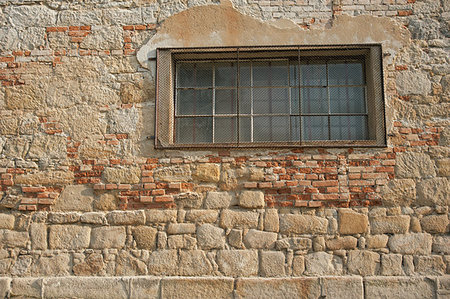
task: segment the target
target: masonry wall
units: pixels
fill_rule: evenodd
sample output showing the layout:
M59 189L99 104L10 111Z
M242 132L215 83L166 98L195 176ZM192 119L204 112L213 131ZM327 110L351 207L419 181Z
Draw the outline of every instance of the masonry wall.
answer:
M0 297L64 298L234 297L379 298L444 298L450 295L450 238L449 234L450 174L450 112L449 37L450 1L381 0L215 1L155 1L149 0L72 2L0 0ZM160 46L251 45L368 43L382 43L388 146L380 148L335 148L160 150L154 148L155 78L154 49Z

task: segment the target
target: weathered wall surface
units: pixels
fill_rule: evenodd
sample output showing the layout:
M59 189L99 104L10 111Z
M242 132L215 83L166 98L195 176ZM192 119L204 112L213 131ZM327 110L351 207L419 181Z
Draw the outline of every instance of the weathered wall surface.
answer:
M400 0L238 1L219 3L215 1L154 1L150 0L62 2L0 0L0 276L0 296L125 298L198 296L229 297L333 297L442 297L449 296L450 250L449 221L450 187L450 112L449 37L450 3L446 0ZM388 147L378 148L212 150L196 151L156 150L153 145L155 108L154 49L160 46L193 46L373 43L382 43L384 71Z

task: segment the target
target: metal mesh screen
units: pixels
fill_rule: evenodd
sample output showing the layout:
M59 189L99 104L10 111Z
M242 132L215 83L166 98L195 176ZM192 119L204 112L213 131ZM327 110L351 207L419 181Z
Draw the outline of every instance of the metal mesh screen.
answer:
M188 48L178 49L162 49L158 50L157 75L157 145L176 147L212 147L335 146L383 146L385 142L383 89L380 46L352 46L316 47L283 47Z

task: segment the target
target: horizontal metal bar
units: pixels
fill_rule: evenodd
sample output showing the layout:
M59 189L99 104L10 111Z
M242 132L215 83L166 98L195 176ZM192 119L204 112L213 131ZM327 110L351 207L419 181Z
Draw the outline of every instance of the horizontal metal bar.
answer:
M337 116L368 116L368 113L333 113L327 114L323 113L295 114L288 114L280 113L266 114L268 113L262 114L256 114L258 113L249 114L239 113L240 118L241 117L249 117L253 116L258 117L263 116L267 117L274 116L299 117L306 116L304 117L313 116L332 116L330 117ZM214 114L204 115L206 114L198 115L175 115L176 118L182 118L205 117L236 117L238 116L237 112L236 114Z
M229 86L220 87L222 86L216 87L176 87L177 90L209 90L214 88L215 89L226 90L247 89L251 89L251 88L255 89L268 88L278 89L299 88L325 88L329 87L333 88L356 87L361 87L365 88L366 87L365 83L364 85L330 85L326 86L320 85L303 85L297 86L299 85L285 86L241 86L237 87Z

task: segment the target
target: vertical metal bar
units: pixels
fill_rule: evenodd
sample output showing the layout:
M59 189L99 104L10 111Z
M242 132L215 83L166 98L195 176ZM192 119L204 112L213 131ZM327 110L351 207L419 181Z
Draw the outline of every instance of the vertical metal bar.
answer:
M240 64L239 57L240 51L239 53L240 48L238 47L237 46L236 53L236 64L237 62L236 69L237 72L236 77L236 97L237 101L236 105L237 121L237 142L239 145L240 141L240 99L239 94L240 94L239 90L240 76Z
M255 141L254 140L254 130L253 125L254 127L253 104L253 64L253 60L250 60L250 101L251 107L250 105L251 111L250 110L251 126L251 142Z
M303 141L302 130L303 130L302 121L302 107L301 88L301 51L299 46L298 49L298 77L298 90L299 96L298 94L299 106L299 132L300 142L302 145Z
M215 143L215 105L216 101L215 76L215 63L213 60L212 65L212 85L213 83L212 90L212 131L212 143Z
M328 114L327 118L328 122L328 140L331 140L331 111L330 96L328 75L329 75L328 65L329 63L330 62L326 61L326 88L327 92L328 110Z

